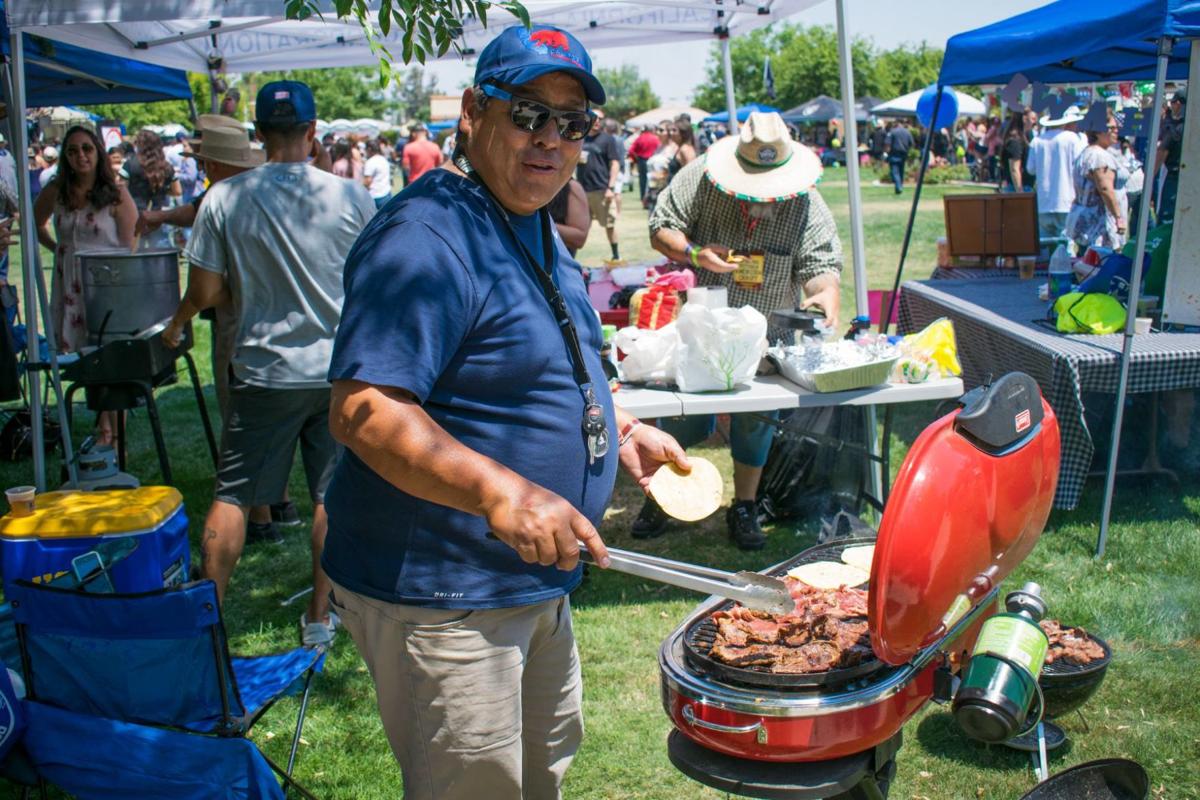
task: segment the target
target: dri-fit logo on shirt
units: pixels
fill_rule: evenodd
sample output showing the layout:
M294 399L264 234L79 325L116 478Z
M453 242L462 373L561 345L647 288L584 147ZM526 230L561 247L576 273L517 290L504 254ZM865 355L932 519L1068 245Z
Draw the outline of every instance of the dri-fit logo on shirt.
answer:
M432 597L440 599L459 599L464 597L466 593L460 592L434 592Z

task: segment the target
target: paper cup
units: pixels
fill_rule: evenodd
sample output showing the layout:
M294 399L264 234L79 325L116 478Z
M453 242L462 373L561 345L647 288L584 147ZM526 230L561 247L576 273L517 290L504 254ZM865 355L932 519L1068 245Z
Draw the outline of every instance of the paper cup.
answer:
M1021 280L1033 279L1035 272L1036 258L1032 256L1020 256L1017 260L1017 264L1019 272L1019 276Z
M34 513L36 488L32 486L19 486L6 489L6 496L10 509L10 516L28 516Z
M1148 317L1135 317L1135 334L1146 334L1150 333L1152 322L1152 318Z

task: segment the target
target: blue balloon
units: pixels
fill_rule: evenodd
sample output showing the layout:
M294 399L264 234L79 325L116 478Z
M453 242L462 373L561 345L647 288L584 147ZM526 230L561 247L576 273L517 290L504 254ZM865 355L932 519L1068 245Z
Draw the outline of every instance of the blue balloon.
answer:
M937 120L933 121L934 108L937 97L937 89L936 85L931 85L921 94L916 107L917 118L924 127L936 129L947 128L952 130L958 116L958 103L957 96L951 88L947 87L942 89L942 97L938 112Z

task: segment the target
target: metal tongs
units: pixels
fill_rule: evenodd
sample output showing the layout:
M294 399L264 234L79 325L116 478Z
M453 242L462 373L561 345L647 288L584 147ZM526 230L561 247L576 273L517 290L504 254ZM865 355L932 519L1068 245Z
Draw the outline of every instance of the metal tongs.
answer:
M748 608L785 616L795 610L795 603L785 583L780 579L749 571L728 572L608 547L611 569L628 574L691 590L735 600ZM595 563L585 546L580 542L580 558L587 563Z

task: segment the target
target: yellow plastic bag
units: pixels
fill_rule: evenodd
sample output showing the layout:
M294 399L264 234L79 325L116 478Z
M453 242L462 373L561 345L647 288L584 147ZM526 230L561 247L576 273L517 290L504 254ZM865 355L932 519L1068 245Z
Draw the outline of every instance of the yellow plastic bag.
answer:
M957 355L957 348L955 334L952 322L947 318L939 318L918 333L906 336L899 346L903 356L916 362L927 363L936 368L936 375L931 368L928 376L921 374L920 379L915 381L909 375L904 382L922 382L926 377L933 378L957 376L961 375L961 365Z
M1101 293L1090 293L1072 292L1058 298L1054 305L1054 311L1057 315L1056 329L1063 333L1108 334L1118 332L1124 329L1126 318L1126 309L1120 302L1110 295Z

